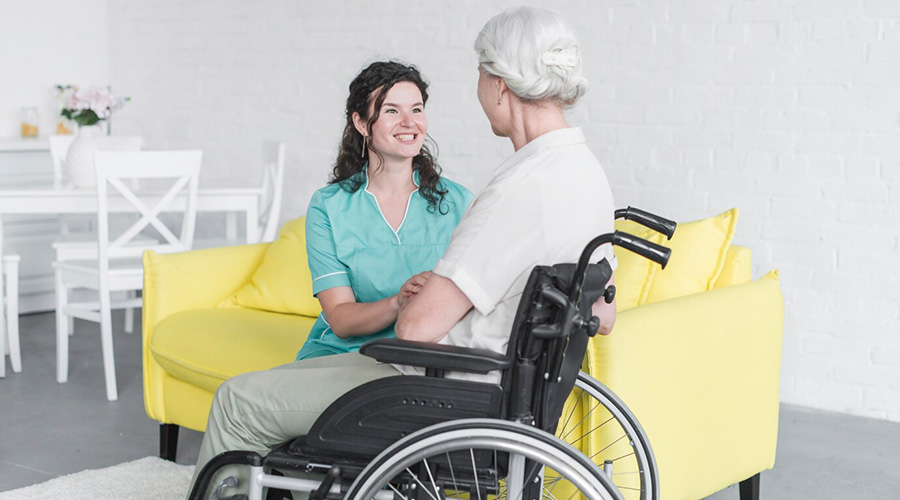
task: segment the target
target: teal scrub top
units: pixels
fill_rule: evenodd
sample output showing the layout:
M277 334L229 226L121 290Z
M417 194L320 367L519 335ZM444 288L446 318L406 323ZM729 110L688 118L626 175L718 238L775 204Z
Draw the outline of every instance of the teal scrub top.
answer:
M416 190L411 194L405 216L396 232L384 217L374 195L367 190L368 179L364 170L355 178L364 182L356 192L349 192L339 183L329 185L315 192L310 202L306 217L306 242L314 295L331 288L345 286L351 287L357 302L374 302L398 293L401 286L414 274L431 270L445 251L453 233L473 197L472 193L461 185L442 177L439 186L447 192L441 204L433 211L428 211L428 201ZM394 337L394 325L373 334L342 339L331 330L323 311L319 316L297 356L297 360L355 351L364 343L375 338ZM414 171L414 182L418 185L418 171Z

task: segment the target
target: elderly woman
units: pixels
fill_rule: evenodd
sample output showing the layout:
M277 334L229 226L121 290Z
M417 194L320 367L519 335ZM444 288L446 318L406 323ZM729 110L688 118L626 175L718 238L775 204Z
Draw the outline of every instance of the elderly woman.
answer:
M489 20L474 42L479 58L478 98L495 134L510 139L516 152L500 164L488 186L480 192L457 228L447 250L422 290L401 309L396 327L397 337L505 352L517 305L530 272L535 265L576 262L584 246L595 236L613 231L614 207L611 192L602 167L586 145L581 129L569 127L563 111L585 93L588 84L581 75L582 59L573 32L565 20L555 12L525 7L510 9ZM601 318L601 333L609 333L615 320L615 304L595 303L593 313ZM606 257L615 269L615 257L610 245L599 248L596 259ZM397 367L406 374L418 373L418 368Z
M487 22L474 44L479 57L478 98L495 134L511 139L516 152L502 163L487 187L477 195L454 232L447 249L430 278L401 307L395 329L398 337L505 352L518 301L530 271L536 265L576 261L583 247L596 235L612 232L614 212L612 198L602 167L587 147L581 130L569 127L562 110L574 104L587 88L581 73L581 57L572 30L561 16L551 11L519 7L502 13ZM340 395L371 380L400 373L418 374L412 367L384 365L353 352L299 361L267 371L238 376L221 385L214 400L198 463L198 470L215 455L230 450L248 450L264 453L275 446L307 432L315 420ZM232 493L234 480L222 481L229 474L237 476L237 491L246 491L247 468L223 468L211 484L230 486L222 493ZM594 310L608 330L614 318L614 305L600 301ZM611 247L601 247L595 256L616 263ZM488 378L499 380L497 373Z

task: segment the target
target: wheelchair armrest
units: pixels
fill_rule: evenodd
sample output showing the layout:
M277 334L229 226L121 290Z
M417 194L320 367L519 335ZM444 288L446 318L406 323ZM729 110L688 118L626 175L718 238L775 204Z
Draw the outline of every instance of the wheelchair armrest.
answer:
M438 370L467 372L485 374L491 371L503 369L511 366L512 362L508 357L489 350L469 348L424 342L408 341L397 339L377 339L366 343L360 349L360 353L381 362L415 366Z

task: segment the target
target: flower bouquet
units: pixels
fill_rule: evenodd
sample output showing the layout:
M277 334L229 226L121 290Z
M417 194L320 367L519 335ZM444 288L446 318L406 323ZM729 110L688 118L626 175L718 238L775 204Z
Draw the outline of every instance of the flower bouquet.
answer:
M58 86L62 108L59 115L72 121L81 127L92 126L102 121L109 119L113 111L121 109L130 98L113 95L107 87L94 86L86 89L68 86Z

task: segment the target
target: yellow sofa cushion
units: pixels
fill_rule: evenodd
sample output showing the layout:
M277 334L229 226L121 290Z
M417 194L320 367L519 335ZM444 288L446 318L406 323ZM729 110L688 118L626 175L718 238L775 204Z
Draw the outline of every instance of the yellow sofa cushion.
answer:
M215 391L224 380L242 373L264 370L292 361L316 319L304 316L281 314L241 308L203 309L180 312L166 318L156 326L150 345L150 350L157 363L171 376L211 392Z
M738 217L738 209L734 208L716 216L697 221L679 224L671 240L661 242L673 251L667 267L656 271L652 277L645 303L649 304L669 299L711 290L722 272L725 262L727 253L733 237Z
M659 268L655 263L626 249L616 246L614 249L618 263L615 273L616 299L617 312L624 311L646 303L647 298L654 275ZM615 223L615 229L658 244L664 240L664 236L634 222L618 219Z
M256 270L249 282L220 304L219 307L242 307L280 313L317 317L321 310L319 302L312 294L312 280L308 266L305 235L305 217L301 217L285 223L279 231L279 238L271 243L262 262Z
M720 288L745 283L751 281L751 267L752 253L750 249L746 247L735 245L731 245L728 250L722 271L718 278L714 284L714 288Z

